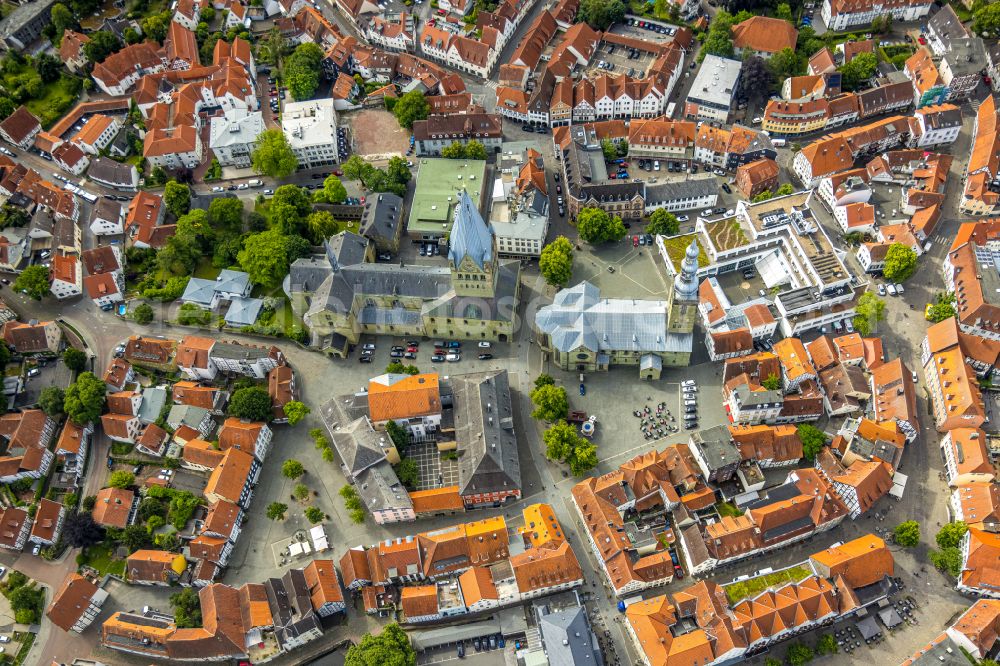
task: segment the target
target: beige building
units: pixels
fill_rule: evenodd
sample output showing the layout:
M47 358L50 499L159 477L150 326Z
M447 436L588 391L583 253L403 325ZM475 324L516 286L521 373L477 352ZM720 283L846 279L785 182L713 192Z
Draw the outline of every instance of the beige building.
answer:
M374 334L502 341L511 340L519 291L519 262L499 262L493 230L485 222L469 196L463 192L460 196L451 233L448 267L412 265L406 266L373 263L373 250L367 240L350 232L344 232L327 240L325 254L296 260L283 286L295 312L301 316L312 333L311 346L327 353L344 356L350 344L357 344L362 334Z

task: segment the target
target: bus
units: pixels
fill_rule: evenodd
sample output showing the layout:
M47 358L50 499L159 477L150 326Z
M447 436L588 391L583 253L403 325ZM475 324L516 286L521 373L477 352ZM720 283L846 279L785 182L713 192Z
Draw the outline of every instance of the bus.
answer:
M669 118L673 118L676 108L676 102L672 102L667 105L666 116Z

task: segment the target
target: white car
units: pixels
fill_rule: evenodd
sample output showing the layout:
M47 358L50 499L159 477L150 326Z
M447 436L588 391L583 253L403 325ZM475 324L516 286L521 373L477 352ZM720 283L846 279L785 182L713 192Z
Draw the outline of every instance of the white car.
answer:
M491 343L487 341L482 341L478 343L478 347L481 348L487 349L491 348Z
M211 188L211 191L215 193L224 192L224 188L220 186L215 186Z
M237 184L237 189L240 190L244 190L249 189L249 184L247 183L242 183L238 185Z
M462 359L459 353L453 353L455 352L446 354L446 362L458 362Z
M696 386L696 384L695 380L685 380L681 382L681 386Z
M6 635L2 635L1 637L0 635L0 643L9 643L12 641L11 640L10 636Z
M679 215L681 216L677 216L678 223L679 222L685 222L689 221L689 216L685 215Z

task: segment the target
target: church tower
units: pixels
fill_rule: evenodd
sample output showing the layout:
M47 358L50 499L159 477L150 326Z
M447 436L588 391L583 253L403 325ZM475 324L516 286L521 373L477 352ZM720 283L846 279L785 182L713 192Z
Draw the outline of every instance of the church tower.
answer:
M463 190L459 195L458 203L455 210L455 216L450 236L450 247L448 255L452 286L458 296L476 296L490 299L494 296L497 276L497 256L494 234L467 193Z
M688 246L681 264L680 272L676 275L670 290L669 300L667 329L669 333L689 333L693 331L697 314L698 298L698 281L697 277L698 259L700 252L696 239L692 239L692 243Z

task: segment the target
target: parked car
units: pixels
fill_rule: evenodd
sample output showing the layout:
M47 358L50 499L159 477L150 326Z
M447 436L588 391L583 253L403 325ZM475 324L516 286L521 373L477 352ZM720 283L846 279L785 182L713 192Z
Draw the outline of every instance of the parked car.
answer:
M585 396L586 394L586 388L584 383L580 383L579 386L579 395L581 396Z
M490 342L488 341L480 341L477 346L480 348L488 349L492 346Z
M437 354L431 356L431 362L434 363L440 363L445 362L445 356Z
M483 353L478 355L478 360L489 360L493 359L493 355L489 353Z
M461 356L458 352L453 352L447 354L445 358L447 362L458 362L461 360Z
M376 349L376 345L373 343L366 343L362 346L363 350L373 351Z

